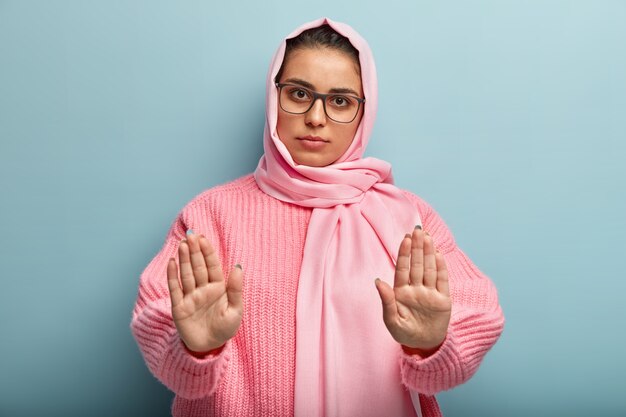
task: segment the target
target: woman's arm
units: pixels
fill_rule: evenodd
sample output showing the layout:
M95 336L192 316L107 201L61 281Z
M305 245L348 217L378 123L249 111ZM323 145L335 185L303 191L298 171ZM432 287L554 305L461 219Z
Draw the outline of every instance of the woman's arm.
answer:
M422 218L423 228L432 236L437 250L443 254L447 266L452 308L451 317L446 338L438 349L425 355L403 350L401 356L401 371L403 383L410 389L426 395L433 395L440 391L450 389L467 381L477 370L483 358L490 348L495 344L503 330L505 320L499 304L496 288L489 278L479 270L455 243L453 236L439 215L425 202L411 193L407 193L407 197L416 204Z
M146 363L153 375L172 391L183 398L196 399L209 395L214 392L230 358L230 341L222 347L205 355L192 352L186 346L180 337L172 318L171 301L167 281L167 264L171 257L177 258L179 242L185 237L187 226L183 219L184 209L174 222L168 233L164 246L148 265L140 276L139 289L130 327Z

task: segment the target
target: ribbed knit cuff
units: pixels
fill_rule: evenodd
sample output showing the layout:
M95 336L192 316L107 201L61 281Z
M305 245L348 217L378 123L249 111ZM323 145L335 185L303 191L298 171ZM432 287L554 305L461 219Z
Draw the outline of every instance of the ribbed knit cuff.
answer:
M483 358L499 337L502 331L505 319L499 306L491 311L481 311L466 307L457 307L453 306L452 315L446 338L438 351L425 359L415 355L408 355L402 352L401 361L401 372L403 383L409 388L420 393L431 395L444 390L450 389L467 381L477 370Z
M457 343L454 333L449 329L444 341L437 351L425 358L423 358L418 355L410 355L401 350L401 372L402 382L410 389L426 395L431 395L453 386L457 385L459 380L464 380L460 355L456 349Z
M165 362L161 372L165 379L177 381L178 393L181 397L191 399L199 398L211 394L215 391L220 380L226 371L228 363L231 357L231 341L227 342L219 354L210 354L203 358L199 358L189 353L177 332L171 335L170 343L172 347L171 352L171 359Z
M215 391L219 381L225 372L231 356L230 341L226 344L220 353L215 355L208 355L204 358L199 358L189 353L180 337L171 317L169 304L164 299L159 299L144 308L140 315L135 318L131 324L132 330L137 340L145 360L153 374L165 385L179 396L189 399L196 399L209 395Z

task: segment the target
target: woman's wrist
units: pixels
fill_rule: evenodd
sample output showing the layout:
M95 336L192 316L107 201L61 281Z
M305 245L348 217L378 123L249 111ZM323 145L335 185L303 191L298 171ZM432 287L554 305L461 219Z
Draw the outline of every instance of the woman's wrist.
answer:
M441 346L443 342L437 346L433 348L427 349L414 348L403 345L401 345L404 352L409 355L418 355L423 358L425 358L430 356L436 352Z
M207 351L197 351L190 349L185 343L183 339L183 345L186 351L193 356L197 358L202 359L210 355L216 355L220 353L221 353L225 346L225 343L213 349L211 349Z

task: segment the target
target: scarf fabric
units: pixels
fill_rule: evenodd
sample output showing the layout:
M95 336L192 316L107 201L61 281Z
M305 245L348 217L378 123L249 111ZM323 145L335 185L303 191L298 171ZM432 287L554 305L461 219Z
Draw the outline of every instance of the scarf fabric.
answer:
M327 24L347 38L359 52L362 84L365 97L364 112L352 143L341 158L329 166L313 167L296 164L277 134L278 94L274 79L282 64L287 40L281 43L272 60L267 78L266 121L264 132L264 151L254 175L261 190L279 200L313 209L306 237L298 287L296 313L296 357L295 416L410 416L421 415L417 393L408 392L401 382L399 360L401 346L391 336L383 323L381 302L373 280L378 277L393 286L397 250L404 236L421 223L418 212L393 183L390 163L378 159L362 157L372 131L377 109L377 79L373 57L367 42L350 26L324 17L298 27L286 39L295 37L305 30Z

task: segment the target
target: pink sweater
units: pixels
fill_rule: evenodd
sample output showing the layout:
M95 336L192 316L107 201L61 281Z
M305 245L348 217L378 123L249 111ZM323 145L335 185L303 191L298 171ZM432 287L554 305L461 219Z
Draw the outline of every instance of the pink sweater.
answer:
M149 369L159 380L176 394L172 409L173 417L216 416L292 416L294 410L296 294L306 232L312 209L281 202L261 192L251 174L205 191L188 203L179 214L168 233L164 246L141 274L137 300L132 316L131 329ZM404 385L418 392L423 417L441 416L434 394L465 382L475 373L483 357L498 339L503 329L504 319L493 284L456 245L453 236L437 213L422 199L405 191L420 213L424 228L434 239L437 249L444 254L448 269L453 307L448 333L443 345L429 357L410 356L398 350L398 358L386 358L398 361L398 377ZM244 316L240 329L219 354L200 359L190 354L179 337L173 322L166 273L168 258L177 256L177 248L187 229L206 236L219 253L224 272L239 262L244 272L243 294Z

